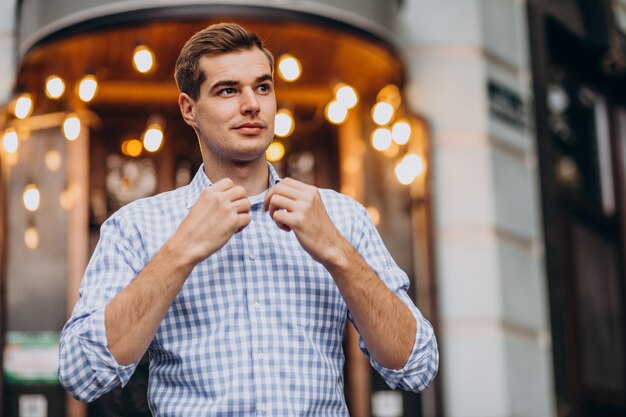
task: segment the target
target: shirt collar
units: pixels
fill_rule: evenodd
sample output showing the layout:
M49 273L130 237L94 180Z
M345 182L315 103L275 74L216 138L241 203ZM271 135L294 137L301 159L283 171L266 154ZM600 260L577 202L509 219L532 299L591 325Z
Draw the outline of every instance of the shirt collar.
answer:
M204 169L204 164L201 165L188 187L186 202L186 207L191 208L195 203L201 191L206 188L212 185L211 181L206 175ZM281 179L273 165L268 162L267 164L269 172L269 188L277 184Z

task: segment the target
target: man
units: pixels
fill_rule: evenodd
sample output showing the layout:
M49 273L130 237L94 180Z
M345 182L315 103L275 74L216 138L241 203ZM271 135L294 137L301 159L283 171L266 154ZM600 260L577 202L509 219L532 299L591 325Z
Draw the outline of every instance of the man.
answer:
M68 391L81 401L91 401L119 384L125 385L145 351L150 351L149 404L155 416L266 415L284 416L307 414L338 417L348 415L343 395L343 363L342 340L346 318L350 318L359 330L361 347L390 386L416 391L425 389L437 373L438 353L431 327L407 296L408 279L390 257L363 207L348 197L287 178L281 180L264 156L272 140L276 105L273 80L273 59L257 36L234 24L219 24L197 33L185 44L178 59L175 76L180 91L179 104L183 118L197 133L204 164L188 186L126 205L103 224L99 243L85 273L73 315L63 330L60 353L60 379Z

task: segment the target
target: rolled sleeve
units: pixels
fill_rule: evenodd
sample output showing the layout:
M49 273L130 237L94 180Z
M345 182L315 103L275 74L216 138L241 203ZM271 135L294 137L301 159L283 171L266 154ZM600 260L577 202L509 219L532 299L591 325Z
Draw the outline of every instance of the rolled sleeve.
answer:
M431 325L424 317L408 295L409 280L405 272L400 269L390 255L365 209L359 205L360 220L355 229L358 233L354 238L354 245L363 258L388 288L397 295L408 308L416 321L416 331L414 344L409 358L403 368L398 370L382 367L369 353L363 339L359 337L359 347L369 359L372 365L392 389L400 388L408 391L419 392L425 390L435 378L438 369L439 357L436 339ZM354 323L350 314L350 320Z
M90 402L118 386L127 384L138 364L121 365L115 360L108 347L105 322L105 306L134 279L144 266L145 260L142 254L140 236L134 227L117 213L102 225L100 239L88 266L80 286L80 297L75 306L71 317L62 330L59 355L59 378L66 391L79 401Z

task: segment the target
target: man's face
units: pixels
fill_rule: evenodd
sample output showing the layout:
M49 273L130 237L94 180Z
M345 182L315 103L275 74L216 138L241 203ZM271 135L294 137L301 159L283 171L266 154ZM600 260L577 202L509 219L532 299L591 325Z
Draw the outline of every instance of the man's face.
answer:
M200 70L204 72L206 80L201 85L198 98L194 100L182 93L179 102L184 118L198 133L202 149L204 162L236 163L253 161L265 157L265 151L273 139L276 104L272 74L268 60L264 53L257 48L213 56L203 56L199 62Z

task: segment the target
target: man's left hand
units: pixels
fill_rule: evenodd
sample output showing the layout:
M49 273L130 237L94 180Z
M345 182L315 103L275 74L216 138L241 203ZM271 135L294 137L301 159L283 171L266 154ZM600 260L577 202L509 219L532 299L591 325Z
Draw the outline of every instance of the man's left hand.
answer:
M302 247L315 259L327 267L335 261L340 252L340 248L343 244L347 243L335 227L328 215L317 187L312 186L290 178L285 178L269 190L264 200L264 210L269 210L269 214L281 229L287 231L293 230Z

